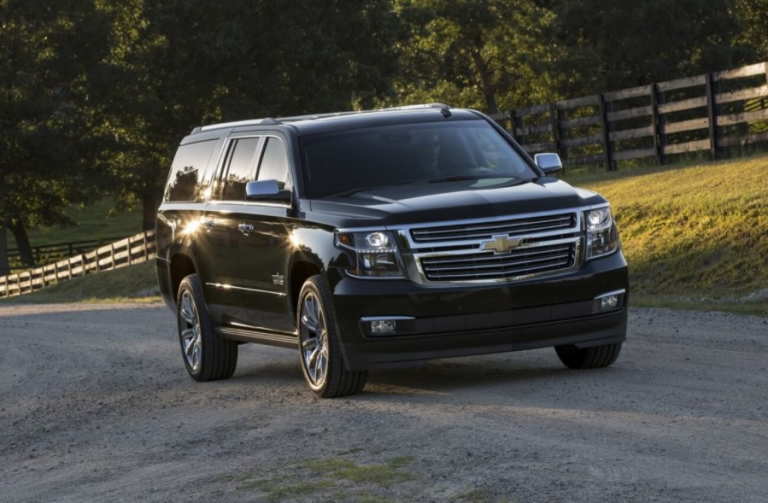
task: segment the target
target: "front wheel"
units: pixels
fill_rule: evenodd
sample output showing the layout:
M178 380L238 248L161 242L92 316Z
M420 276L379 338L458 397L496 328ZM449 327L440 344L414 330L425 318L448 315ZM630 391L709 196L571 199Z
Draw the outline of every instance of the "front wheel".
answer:
M299 353L302 370L306 382L315 394L323 398L339 397L355 394L362 390L367 380L367 371L346 371L342 356L336 322L332 309L331 296L328 288L320 275L309 277L302 287L297 308L297 324L299 328Z
M555 347L556 352L560 360L567 367L573 369L579 369L602 368L607 367L614 363L618 357L622 346L622 343L600 345L586 348L579 348L574 345L559 346Z

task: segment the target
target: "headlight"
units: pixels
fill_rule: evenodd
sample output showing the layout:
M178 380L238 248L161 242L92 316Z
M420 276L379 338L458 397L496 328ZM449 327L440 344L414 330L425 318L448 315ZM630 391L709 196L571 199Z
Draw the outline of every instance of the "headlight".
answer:
M585 213L586 225L586 260L596 258L610 254L618 249L618 232L609 207L589 211Z
M356 277L375 278L405 278L404 271L394 236L389 232L382 231L349 233L336 233L336 245L353 251L355 255L355 265L346 270L349 274Z

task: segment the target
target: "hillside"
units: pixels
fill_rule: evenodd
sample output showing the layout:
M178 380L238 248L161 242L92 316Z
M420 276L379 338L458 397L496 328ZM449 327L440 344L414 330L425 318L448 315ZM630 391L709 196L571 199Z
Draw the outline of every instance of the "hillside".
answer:
M594 190L608 197L612 204L620 230L624 251L630 264L630 276L635 298L645 302L663 304L667 301L703 301L710 303L756 300L768 305L768 200L768 155L681 167L643 168L629 171L570 177L564 176L570 183Z

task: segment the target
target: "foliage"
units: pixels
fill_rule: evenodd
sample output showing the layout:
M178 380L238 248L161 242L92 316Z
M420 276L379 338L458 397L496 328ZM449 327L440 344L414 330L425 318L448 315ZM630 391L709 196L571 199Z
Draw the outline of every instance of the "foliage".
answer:
M20 246L27 245L25 227L68 222L63 210L74 203L84 203L92 201L107 180L103 175L100 153L107 150L109 139L103 127L99 105L110 74L99 64L108 46L108 24L89 0L68 0L53 2L42 0L5 0L0 3L0 137L0 225L12 229Z
M552 99L557 86L552 84L558 80L555 64L561 56L558 47L546 42L553 34L552 29L556 21L553 12L537 7L531 0L460 0L453 2L438 0L398 0L396 4L399 15L407 29L409 38L400 47L403 71L396 83L398 92L396 101L404 103L438 101L485 110L492 113L511 108L520 102L538 102Z
M606 2L602 0L555 0L551 4L559 19L558 41L568 48L569 62L564 62L562 67L575 73L574 87L568 93L588 94L627 87L638 86L685 76L726 69L743 63L752 54L734 46L734 39L741 28L727 2L720 0L657 0L653 1L617 0Z

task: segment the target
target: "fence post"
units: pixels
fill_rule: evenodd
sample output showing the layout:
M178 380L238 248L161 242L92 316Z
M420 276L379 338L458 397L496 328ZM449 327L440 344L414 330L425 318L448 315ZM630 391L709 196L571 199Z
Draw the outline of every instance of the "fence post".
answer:
M84 278L87 274L87 269L86 264L87 266L86 258L85 254L81 254L81 259L82 269L81 273Z
M559 119L558 114L557 108L555 103L549 103L549 112L551 125L554 150L561 158L565 157L563 155L560 139Z
M516 131L518 118L514 109L509 111L510 129L509 131L511 136L520 144L523 145L519 138Z
M8 296L7 277L8 276L4 276L2 277L3 283L3 296L6 297Z
M148 231L145 230L143 233L144 256L144 261L148 261L149 259L148 235Z
M714 160L717 158L717 135L716 112L715 94L716 90L713 75L712 73L708 73L705 78L706 84L707 105L709 128L710 154L710 158Z
M663 151L663 147L666 142L664 127L664 118L659 115L658 106L661 98L658 84L655 83L650 85L650 89L652 112L652 117L654 132L654 145L656 152L656 157L658 165L663 165L665 161Z
M561 124L565 122L567 118L567 114L565 109L557 110L557 122L558 132L559 150L559 154L564 163L568 158L568 148L562 142L568 138L567 128L561 126ZM555 107L557 108L557 103L555 103Z
M610 125L607 116L611 107L610 102L606 102L603 92L598 95L599 108L602 130L602 140L604 151L604 159L606 171L611 171L615 170L612 152L612 143L610 140L610 131L609 127Z
M127 239L127 264L129 267L132 263L132 246L131 239L129 236Z
M111 259L111 268L114 269L116 268L115 259L115 247L113 242L111 245L111 255L110 253Z

